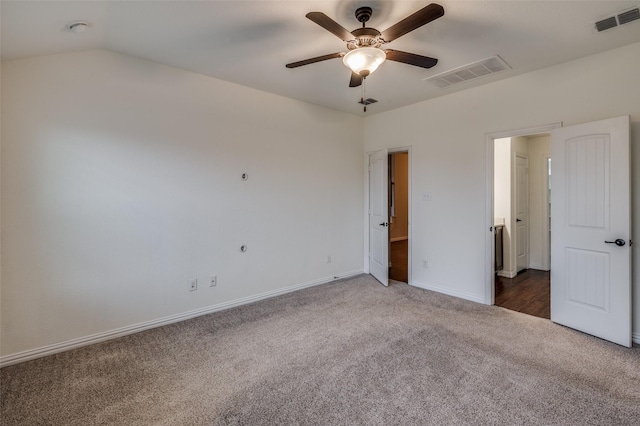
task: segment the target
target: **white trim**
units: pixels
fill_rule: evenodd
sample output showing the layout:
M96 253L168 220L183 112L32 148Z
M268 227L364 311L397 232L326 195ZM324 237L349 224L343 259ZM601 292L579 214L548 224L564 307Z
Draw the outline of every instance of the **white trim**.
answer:
M485 204L485 219L491 218L486 229L485 238L485 299L481 303L493 306L495 298L495 228L494 205L494 163L495 159L494 146L494 140L498 137L487 135L486 142L486 168L487 172L485 180L486 182L486 190L487 196Z
M438 286L427 284L422 283L415 281L411 281L409 285L427 290L433 291L439 293L463 299L478 303L484 303L484 298L465 293L460 292L446 288Z
M535 264L530 264L528 268L528 269L532 269L542 271L549 271L549 268L544 267L546 266Z
M531 136L539 135L549 133L554 129L562 127L562 122L556 122L545 125L523 129L515 130L511 130L492 133L487 134L487 139L498 139L510 137Z
M494 187L494 140L507 137L528 136L539 134L549 133L554 129L562 127L562 121L541 126L523 129L497 132L486 134L485 138L486 154L486 185L485 222L487 231L485 241L485 299L481 303L492 305L495 303L494 241L493 235L494 217L493 195Z
M369 257L370 253L369 244L369 172L370 161L369 163L370 155L374 153L375 151L364 152L364 176L363 174L364 182L364 211L363 242L363 270L367 275L370 271L370 261Z
M517 276L518 272L516 271L512 271L500 270L502 271L498 271L497 274L498 276L511 279Z
M327 277L266 292L214 305L160 318L91 335L65 341L0 357L0 368L38 358L117 338L155 328L244 305L311 287L362 274L363 270L355 270L342 273L337 276Z
M544 161L543 168L543 193L542 208L543 230L543 234L542 243L543 247L542 256L542 264L544 270L550 270L550 248L549 205L549 182L548 163L551 158L550 154L544 156L543 161Z
M640 332L638 333L632 333L632 342L638 344L640 344Z
M394 242L408 240L408 236L402 236L398 237L390 238L390 242Z

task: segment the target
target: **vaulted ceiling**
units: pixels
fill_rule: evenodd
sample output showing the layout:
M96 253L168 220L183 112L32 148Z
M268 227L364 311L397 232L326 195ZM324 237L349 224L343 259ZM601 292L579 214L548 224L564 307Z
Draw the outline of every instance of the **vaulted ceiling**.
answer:
M355 114L362 114L360 99L362 88L348 88L350 72L338 58L293 69L284 68L286 63L334 52L346 51L345 43L304 16L311 11L323 12L349 30L360 27L353 14L359 6L371 6L373 15L367 26L383 30L431 2L427 1L267 1L116 1L18 1L4 0L0 3L2 60L88 49L102 48L188 70L264 91ZM374 114L596 53L640 41L640 20L601 32L594 31L594 22L639 5L640 1L436 1L446 9L444 16L390 43L384 47L439 58L438 64L429 70L387 60L366 81L366 96L380 101L369 107L369 114ZM507 70L442 89L425 79L498 54L511 67ZM89 23L89 31L76 34L68 30L67 23L82 19Z

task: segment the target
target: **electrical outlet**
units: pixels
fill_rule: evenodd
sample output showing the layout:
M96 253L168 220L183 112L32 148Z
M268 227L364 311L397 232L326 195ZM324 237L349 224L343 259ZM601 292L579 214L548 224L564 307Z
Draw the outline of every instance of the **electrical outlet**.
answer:
M327 258L327 264L330 264L332 261L331 255L328 255Z
M428 269L429 267L428 261L427 259L423 259L422 264L423 268Z
M196 291L197 289L197 279L191 279L189 282L189 290L192 291Z
M217 284L217 276L211 276L210 281L210 287L215 287Z

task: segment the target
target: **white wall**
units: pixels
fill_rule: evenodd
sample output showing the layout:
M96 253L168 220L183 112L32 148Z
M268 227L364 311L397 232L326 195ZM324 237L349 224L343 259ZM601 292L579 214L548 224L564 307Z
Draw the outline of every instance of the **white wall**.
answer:
M372 151L391 146L397 139L412 147L412 162L421 166L412 168L413 221L412 226L412 284L479 301L486 301L485 285L486 267L485 248L488 218L485 217L487 196L486 179L486 135L503 131L531 128L561 121L568 125L623 115L631 115L632 126L633 164L640 164L640 125L640 87L637 76L640 65L640 43L589 57L394 110L365 118L365 151ZM640 250L634 250L634 331L636 340L640 340ZM636 235L640 226L640 173L634 168L634 239L640 241ZM423 201L419 195L427 191L432 193L431 201ZM429 257L429 269L422 268L420 258Z
M122 329L301 284L309 284L363 268L363 153L391 146L398 139L412 148L412 182L412 284L485 303L486 173L486 134L564 121L568 125L622 115L632 115L632 163L640 163L640 85L636 84L640 58L640 44L636 44L385 113L362 119L202 76L103 51L91 51L12 61L2 63L2 184L1 353L5 358ZM640 168L633 166L634 241L640 225ZM634 273L634 337L640 341L640 277ZM219 286L210 290L205 282L211 274L218 274ZM198 277L200 290L187 292L187 280ZM634 269L640 270L640 252L634 251ZM246 242L249 252L240 255L238 247ZM249 172L249 182L239 180L241 172ZM431 192L431 201L421 201L423 192ZM429 258L429 269L422 268L422 258Z
M105 51L96 50L4 62L2 66L2 318L1 352L6 359L66 342L74 342L236 300L301 285L317 283L362 270L363 214L362 119L199 75ZM186 290L190 278L198 278L199 289L193 292ZM217 273L218 287L208 288L208 278ZM239 253L241 244L249 245L246 254ZM240 180L242 172L249 173L249 181Z

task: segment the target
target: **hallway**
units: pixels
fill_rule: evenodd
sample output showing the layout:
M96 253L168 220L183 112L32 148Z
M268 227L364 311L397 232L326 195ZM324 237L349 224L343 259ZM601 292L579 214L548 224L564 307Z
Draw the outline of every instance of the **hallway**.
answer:
M495 282L495 305L516 311L543 318L550 319L550 272L530 269L521 272L515 277L511 279L498 276Z

